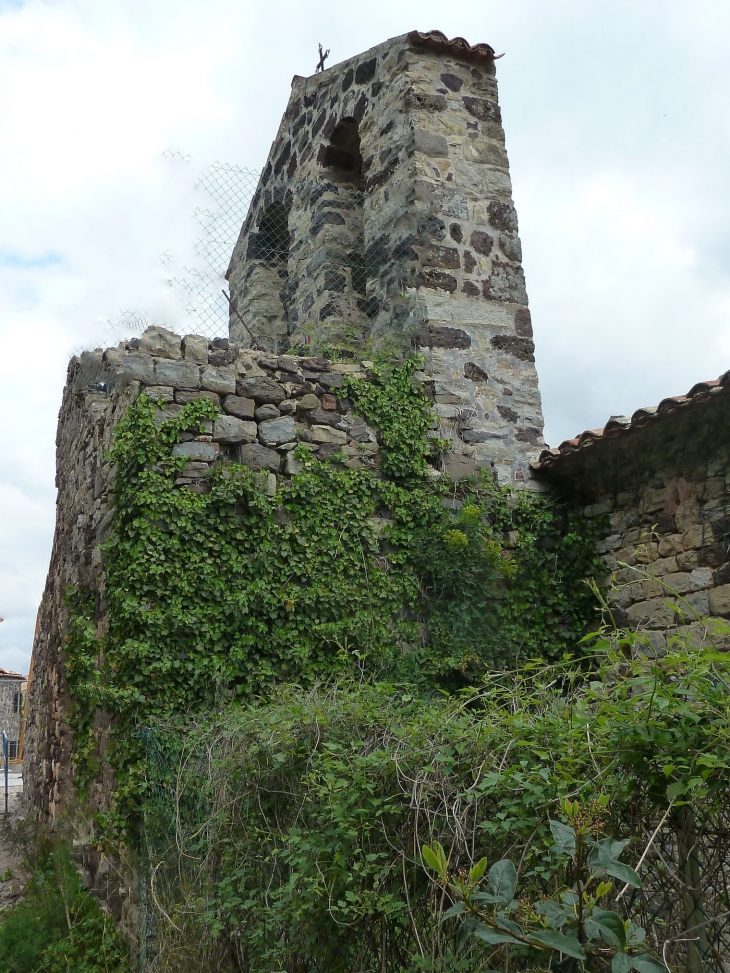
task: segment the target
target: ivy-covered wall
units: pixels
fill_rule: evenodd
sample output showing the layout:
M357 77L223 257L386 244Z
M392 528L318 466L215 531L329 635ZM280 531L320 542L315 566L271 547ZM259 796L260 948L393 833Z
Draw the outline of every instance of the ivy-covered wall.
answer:
M166 340L159 332L142 337L142 347L84 356L70 365L59 431L59 518L48 585L42 605L31 695L26 770L31 799L43 818L54 819L77 800L87 817L88 870L118 916L132 914L128 877L105 870L102 848L130 844L145 788L140 729L179 714L219 710L231 701L264 697L278 683L309 685L345 678L406 683L425 695L473 684L485 668L540 657L552 660L573 649L596 609L585 580L599 571L592 538L599 528L540 493L500 486L489 472L456 483L439 469L444 442L434 437L432 406L414 358L397 367L248 357L249 373L229 348L206 350L219 364L194 364L201 381L234 382L228 392L146 384L131 377L145 367L145 344ZM194 362L158 356L147 379L172 378ZM233 409L250 409L251 419L235 417ZM335 442L322 440L329 432L342 433ZM196 346L187 338L181 356Z

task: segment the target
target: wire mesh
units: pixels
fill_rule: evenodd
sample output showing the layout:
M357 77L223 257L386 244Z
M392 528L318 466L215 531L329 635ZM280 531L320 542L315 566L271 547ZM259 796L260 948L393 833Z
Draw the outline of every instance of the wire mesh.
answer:
M210 165L194 184L193 189L206 194L208 205L195 207L193 214L199 233L192 247L196 260L185 264L175 273L175 254L173 249L167 249L159 256L160 264L169 275L166 282L180 297L187 320L181 330L199 334L210 339L228 336L229 318L228 283L225 278L229 260L259 181L259 172L242 167L217 161ZM115 332L143 331L152 324L170 327L166 321L152 321L141 310L125 309L116 320L107 320L107 327ZM189 161L190 157L177 152L167 152L162 154L168 160Z

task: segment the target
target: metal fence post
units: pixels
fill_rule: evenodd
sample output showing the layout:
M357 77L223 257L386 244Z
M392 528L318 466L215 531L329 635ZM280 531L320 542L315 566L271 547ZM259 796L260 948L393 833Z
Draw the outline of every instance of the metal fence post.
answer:
M6 731L2 731L2 741L4 764L4 779L5 801L5 815L8 816L8 789L9 759L9 743Z

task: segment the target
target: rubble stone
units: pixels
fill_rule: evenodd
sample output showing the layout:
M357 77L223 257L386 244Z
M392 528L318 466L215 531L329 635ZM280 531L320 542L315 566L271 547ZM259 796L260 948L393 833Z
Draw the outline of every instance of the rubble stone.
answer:
M234 444L244 442L255 442L257 435L257 426L255 422L242 420L232 415L220 415L216 418L213 430L213 439L217 442L225 444Z
M200 377L201 386L205 389L224 395L236 393L236 373L231 367L220 367L208 366L202 370Z
M155 374L156 384L171 386L177 389L197 389L200 384L200 373L197 365L181 360L177 361L158 359L155 365Z
M258 428L258 436L260 443L264 445L286 443L296 439L296 430L294 420L290 417L281 417L260 422Z

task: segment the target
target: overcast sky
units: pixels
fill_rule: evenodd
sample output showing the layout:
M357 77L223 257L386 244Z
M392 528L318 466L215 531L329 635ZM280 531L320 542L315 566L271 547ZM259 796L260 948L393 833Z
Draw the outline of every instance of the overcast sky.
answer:
M0 666L27 672L35 615L45 581L54 524L54 431L68 357L76 349L117 342L122 334L106 327L130 309L181 330L192 330L165 279L159 256L172 248L183 263L195 240L193 181L215 160L260 169L285 107L293 74L312 74L320 41L331 50L330 65L413 28L489 42L500 54L498 78L536 340L548 443L559 441L723 373L730 365L730 56L730 6L726 0L466 0L448 4L425 0L368 0L363 4L308 0L0 0L0 616Z

